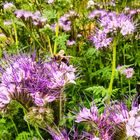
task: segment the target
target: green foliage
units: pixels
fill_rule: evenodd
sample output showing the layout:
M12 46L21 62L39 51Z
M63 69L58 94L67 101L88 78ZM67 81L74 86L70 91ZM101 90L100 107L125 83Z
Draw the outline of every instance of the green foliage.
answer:
M60 50L62 50L66 51L66 42L69 36L70 35L68 35L64 33L60 34L57 38L55 38L56 43L59 47Z
M29 106L24 106L23 102L19 103L15 101L11 102L0 116L0 140L24 140L41 139L41 135L45 139L49 137L47 131L37 128L39 127L44 129L48 125L52 125L55 121L62 129L65 125L70 131L74 124L74 115L79 110L79 106L85 106L89 107L91 102L94 102L98 107L100 112L102 112L104 108L103 106L105 102L111 77L112 69L112 47L105 48L97 50L93 44L89 40L90 35L94 33L95 29L99 26L99 20L96 24L95 20L89 20L88 17L89 13L93 10L101 9L105 9L109 11L116 11L121 14L125 7L130 7L130 9L138 9L140 5L139 1L133 0L116 0L116 6L113 6L102 4L106 1L98 0L93 1L96 3L103 3L87 9L88 0L56 0L50 5L47 0L13 0L14 7L10 10L4 10L3 5L4 1L0 0L0 33L4 34L4 36L0 36L0 58L3 57L4 52L11 54L15 54L19 52L30 53L36 51L38 57L45 59L46 56L53 56L55 45L57 53L60 50L64 50L66 54L70 56L70 63L76 67L76 84L65 87L64 93L66 97L64 100L64 106L63 111L64 117L58 122L57 116L59 104L58 106L59 98L54 108L54 113L50 104L47 104L46 111L41 114L38 110L40 108L29 108ZM115 72L112 91L111 100L123 101L127 98L126 102L130 109L132 101L132 98L136 96L136 92L135 87L136 83L140 81L140 44L139 26L140 15L134 15L133 21L137 21L136 25L135 34L125 37L118 35L113 36L114 38L118 37L116 53L116 67L121 64L125 68L130 67L134 68L134 74L132 78L128 79L116 69ZM30 11L34 13L39 10L42 18L47 18L47 21L41 23L37 27L31 19L17 18L14 13L16 9L21 9ZM77 14L69 19L71 23L71 30L65 32L60 26L58 31L52 29L53 25L58 24L60 17L73 10L77 13ZM76 40L76 44L72 46L67 46L66 42L70 39ZM9 25L4 25L4 21L11 20L13 24ZM80 130L83 130L83 126L90 131L90 127L83 125L79 125ZM65 24L69 21L66 19ZM81 37L77 37L80 33ZM50 53L52 48L52 54Z
M28 140L26 139L31 140L30 133L25 131L22 131L22 133L18 134L18 137L17 135L16 140Z

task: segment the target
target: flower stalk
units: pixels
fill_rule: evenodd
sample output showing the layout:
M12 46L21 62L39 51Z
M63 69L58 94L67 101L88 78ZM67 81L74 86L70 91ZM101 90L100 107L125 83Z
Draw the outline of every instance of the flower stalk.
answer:
M133 137L128 137L128 140L133 140Z
M54 50L54 54L56 54L57 50L57 40L59 32L59 13L58 16L58 22L56 24L55 33L56 31L55 37Z
M63 106L64 108L62 101L63 103L63 87L60 93L59 102L59 120L60 122L63 116L62 117L62 112Z
M115 75L116 63L116 51L117 39L114 39L112 47L113 49L113 53L112 66L112 72L110 81L108 91L107 99L107 103L110 103L110 99L112 94L113 84Z
M47 36L47 37L49 48L51 55L52 57L53 55L53 53L50 40L49 36Z
M16 25L14 21L14 19L12 22L14 31L15 39L15 41L17 52L19 52L19 47L18 46L19 44L17 32Z
M59 102L59 121L61 121L62 117L62 96L61 98L62 94L63 93L60 93Z

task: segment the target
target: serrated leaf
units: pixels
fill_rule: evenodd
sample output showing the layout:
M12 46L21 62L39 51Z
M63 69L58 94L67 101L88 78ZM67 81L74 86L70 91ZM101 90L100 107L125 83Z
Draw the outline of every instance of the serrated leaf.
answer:
M99 94L103 96L105 96L107 92L107 88L106 90L103 86L91 86L93 87L86 88L85 91L90 92L92 92L97 95Z

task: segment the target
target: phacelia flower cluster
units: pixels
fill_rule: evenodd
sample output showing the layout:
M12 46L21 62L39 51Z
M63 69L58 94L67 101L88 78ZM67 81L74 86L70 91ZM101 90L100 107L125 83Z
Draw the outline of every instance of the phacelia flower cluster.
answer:
M67 46L74 46L72 45L76 44L75 40L68 40L67 42Z
M93 19L98 18L98 20L97 20L99 24L99 30L98 28L96 32L95 30L95 34L91 36L90 40L91 40L97 49L104 47L110 46L109 45L113 39L109 36L112 34L117 34L115 33L119 32L124 36L131 34L135 31L135 25L130 14L126 14L122 13L118 14L115 12L108 12L104 10L95 10L89 14L89 19Z
M1 66L1 74L0 95L0 108L2 108L6 106L12 99L21 99L24 95L26 98L26 95L31 97L32 98L32 102L39 106L44 106L47 102L51 102L58 98L63 89L66 84L71 83L75 83L75 69L72 65L68 65L64 63L63 62L59 63L54 60L52 60L48 62L39 62L35 61L32 57L24 55L20 55L22 56L16 56L10 57L4 60L4 62Z
M98 49L99 49L103 47L104 45L104 47L108 47L108 45L112 42L112 38L111 37L107 37L107 35L104 31L100 30L97 30L94 36L91 36L90 39L95 45L97 50Z
M127 120L126 124L126 128L127 136L131 136L132 138L132 136L137 138L140 137L140 105L137 107L132 108L131 112L130 110L129 113L129 118Z
M13 3L11 2L5 2L3 5L3 9L5 10L9 10L13 8L14 7L15 7Z
M121 74L125 75L125 76L127 79L132 78L134 73L134 69L130 67L129 68L125 68L125 66L118 66L117 69Z
M72 10L70 11L59 18L59 26L65 31L70 31L71 29L71 24L72 26L71 19L72 18L76 17L79 15L74 11Z
M69 133L68 135L65 129L61 130L63 131L58 131L57 129L57 131L54 129L48 126L48 128L47 126L48 131L52 137L53 139L54 140L70 140L69 135Z
M86 137L93 140L97 138L97 139L104 140L113 140L116 136L117 135L119 139L119 135L121 138L123 134L124 136L124 138L132 137L139 138L140 136L140 105L134 106L132 108L129 112L128 109L124 103L114 103L109 107L110 106L106 106L103 113L101 114L99 114L98 109L95 105L91 106L91 108L89 109L85 107L77 114L76 118L76 122L78 123L83 122L87 122L87 124L91 124L91 126L95 128L93 128L93 133L89 132L84 132L84 137Z
M16 17L22 19L26 21L27 20L31 19L33 24L37 26L41 27L47 22L47 18L44 18L39 11L34 12L34 13L30 11L22 10L17 10L13 13L15 13Z

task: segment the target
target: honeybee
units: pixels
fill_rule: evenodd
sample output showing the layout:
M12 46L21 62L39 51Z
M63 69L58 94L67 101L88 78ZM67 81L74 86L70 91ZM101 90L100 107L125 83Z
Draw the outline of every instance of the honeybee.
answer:
M58 62L59 63L63 62L68 65L69 65L69 58L72 56L66 56L64 50L60 50L57 54L54 54L54 60Z

